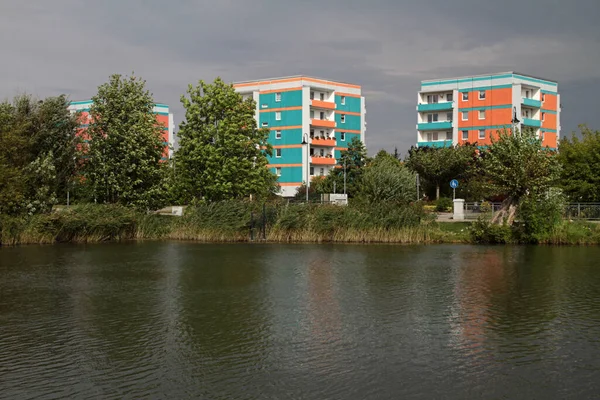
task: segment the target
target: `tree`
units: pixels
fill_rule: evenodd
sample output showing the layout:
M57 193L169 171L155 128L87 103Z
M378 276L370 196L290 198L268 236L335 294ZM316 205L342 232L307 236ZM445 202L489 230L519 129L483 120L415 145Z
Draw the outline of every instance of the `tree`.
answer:
M134 76L126 77L116 74L109 77L109 81L98 88L98 93L92 98L93 103L90 109L91 120L87 133L89 140L85 163L85 172L86 182L91 189L96 200L102 202L136 206L140 208L153 208L157 206L162 194L161 187L163 176L161 161L164 150L162 135L163 127L158 124L153 109L155 103L151 94L145 87L145 81Z
M560 172L560 165L555 152L542 146L542 142L531 129L527 129L522 132L516 130L514 135L505 130L498 132L498 139L492 139L492 144L486 149L481 152L477 166L484 179L484 184L489 191L505 198L500 211L493 216L492 223L502 223L513 224L519 207L524 201L536 203L547 197L553 185L557 183Z
M356 136L349 142L347 150L343 150L337 163L337 167L331 170L328 176L318 183L318 189L324 193L333 193L334 185L337 193L341 193L344 189L344 173L345 177L346 192L350 198L354 197L358 190L358 183L364 167L369 161L366 149L363 142Z
M584 125L580 125L581 139L579 139L574 132L571 138L565 138L560 141L558 157L562 165L562 170L560 183L566 195L574 201L579 201L596 202L600 201L600 131L593 131Z
M440 196L440 185L444 183L448 183L453 179L465 179L471 172L471 166L474 162L476 151L475 145L468 144L451 147L438 148L432 147L412 147L405 161L407 167L419 174L421 178L434 185L436 189L436 201Z
M79 139L76 134L78 123L76 114L72 115L67 108L69 103L65 95L38 100L28 95L19 95L11 103L7 102L0 104L0 145L3 151L0 155L0 213L19 213L23 212L34 213L48 211L67 190L76 173Z
M390 155L384 151L381 151L364 170L360 179L358 196L368 204L375 205L386 202L391 203L408 204L416 199L416 175L406 167L392 155Z
M193 199L220 200L243 198L251 196L266 197L277 190L276 177L267 167L267 155L272 155L272 148L268 141L269 129L258 129L254 115L256 106L252 98L245 101L232 87L218 77L211 85L202 81L195 87L189 85L187 92L189 98L182 95L181 100L186 112L186 118L179 129L180 147L176 154L177 178L185 202Z

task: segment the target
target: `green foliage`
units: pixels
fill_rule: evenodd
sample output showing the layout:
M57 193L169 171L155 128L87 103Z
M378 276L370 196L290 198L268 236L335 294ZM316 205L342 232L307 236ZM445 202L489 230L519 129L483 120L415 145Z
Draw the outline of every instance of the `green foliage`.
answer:
M519 220L514 233L516 240L522 243L538 243L544 239L553 229L561 223L565 204L564 196L558 191L552 190L545 196L536 198L532 196L524 197L520 202L517 216Z
M43 100L39 100L27 95L16 96L12 103L6 102L0 103L0 170L0 213L12 214L27 213L31 214L48 211L58 198L66 195L76 174L78 156L78 147L80 140L76 135L77 121L77 114L72 115L68 110L68 101L65 96L49 97Z
M85 163L85 173L86 181L98 202L128 205L143 209L158 207L161 202L163 174L161 160L164 149L162 134L163 127L159 125L153 112L154 100L150 93L145 87L145 81L135 77L121 77L121 75L112 75L107 82L99 87L90 110L91 121L87 132L89 139Z
M481 218L474 222L473 222L470 228L470 234L472 242L478 244L502 244L511 243L513 240L513 236L511 227L505 224L493 224L486 220Z
M439 148L431 147L415 147L411 148L405 162L408 168L419 174L420 178L426 182L435 186L436 190L436 199L440 198L440 186L443 184L449 184L450 180L455 179L463 180L468 178L472 171L476 155L476 146L472 144L459 145L461 146Z
M331 170L328 176L322 181L318 183L318 193L334 193L334 181L337 193L344 193L344 171L346 175L346 192L349 198L357 196L360 189L360 181L364 168L370 161L367 156L367 152L364 143L358 137L354 137L348 144L348 150L342 151L338 163L338 167Z
M268 129L258 129L254 115L256 107L255 102L250 99L246 101L229 85L218 78L211 85L201 80L196 88L190 84L187 91L188 97L182 96L181 100L186 112L186 119L181 125L178 135L180 139L180 147L175 156L177 165L177 179L183 203L196 199L215 201L246 198L250 196L265 198L276 190L276 176L267 169L268 161L266 155L272 155L272 148L267 141L269 133Z
M386 202L401 204L406 204L416 200L416 177L414 173L407 168L393 156L383 151L382 151L365 167L358 183L358 190L357 197L368 204L374 205Z
M453 209L453 200L449 198L445 197L442 197L436 201L435 211L440 212L445 212Z
M600 202L600 131L593 131L584 125L580 125L581 139L573 133L571 138L564 138L560 141L558 157L562 165L561 178L560 183L565 193L572 201L581 202Z

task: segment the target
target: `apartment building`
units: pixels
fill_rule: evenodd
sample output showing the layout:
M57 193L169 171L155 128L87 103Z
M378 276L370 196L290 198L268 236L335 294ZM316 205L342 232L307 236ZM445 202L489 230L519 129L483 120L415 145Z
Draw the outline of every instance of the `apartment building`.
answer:
M304 181L309 183L314 176L326 176L331 169L338 167L341 152L347 149L349 143L355 136L365 143L366 118L365 100L358 85L304 76L293 76L273 79L238 82L233 84L235 90L245 98L252 98L256 103L256 118L259 127L270 129L269 142L274 147L274 154L269 159L269 168L277 175L282 197L292 197Z
M560 99L557 82L515 72L507 72L498 74L470 76L435 80L421 81L421 89L418 94L417 147L427 146L440 147L466 143L474 143L483 146L491 144L491 139L497 136L497 131L505 128L511 130L514 125L521 130L525 128L532 128L542 140L543 145L552 149L557 149L560 135Z
M169 112L169 106L164 104L155 104L153 111L156 116L157 123L161 125L163 132L162 136L164 145L163 160L165 160L172 157L174 137L174 123L173 114ZM84 101L75 101L71 102L68 108L72 112L81 112L79 133L85 136L85 131L89 125L92 116L89 113L93 100L86 100Z

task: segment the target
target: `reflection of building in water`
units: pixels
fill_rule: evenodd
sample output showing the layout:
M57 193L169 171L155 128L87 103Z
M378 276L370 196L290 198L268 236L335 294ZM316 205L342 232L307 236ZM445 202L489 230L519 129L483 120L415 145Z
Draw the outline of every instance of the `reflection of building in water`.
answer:
M310 326L310 330L314 340L323 343L340 340L341 332L340 308L335 286L334 268L331 262L320 259L314 259L308 266L308 315Z
M491 249L480 253L469 251L465 252L461 262L461 267L456 269L454 296L454 301L449 323L452 328L454 344L457 348L473 354L478 353L486 340L486 330L490 321L490 307L493 307L493 297L508 290L508 278L506 270L505 260L502 256L502 252L497 249Z

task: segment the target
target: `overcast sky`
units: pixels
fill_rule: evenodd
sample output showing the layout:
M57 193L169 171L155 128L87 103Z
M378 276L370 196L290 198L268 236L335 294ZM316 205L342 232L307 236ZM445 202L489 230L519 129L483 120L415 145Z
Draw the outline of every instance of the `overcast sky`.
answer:
M400 0L211 0L0 0L0 99L9 98L20 92L28 92L41 97L66 93L73 100L89 99L111 73L135 74L144 78L156 101L169 104L178 123L184 115L179 100L188 85L201 79L212 81L217 75L228 81L235 81L302 74L360 84L367 99L367 145L372 155L382 148L392 152L396 145L403 154L416 140L416 96L421 80L493 72L516 71L558 81L561 95L563 136L583 123L600 130L600 114L598 103L600 96L600 0L505 0L501 1L459 0L404 1Z

